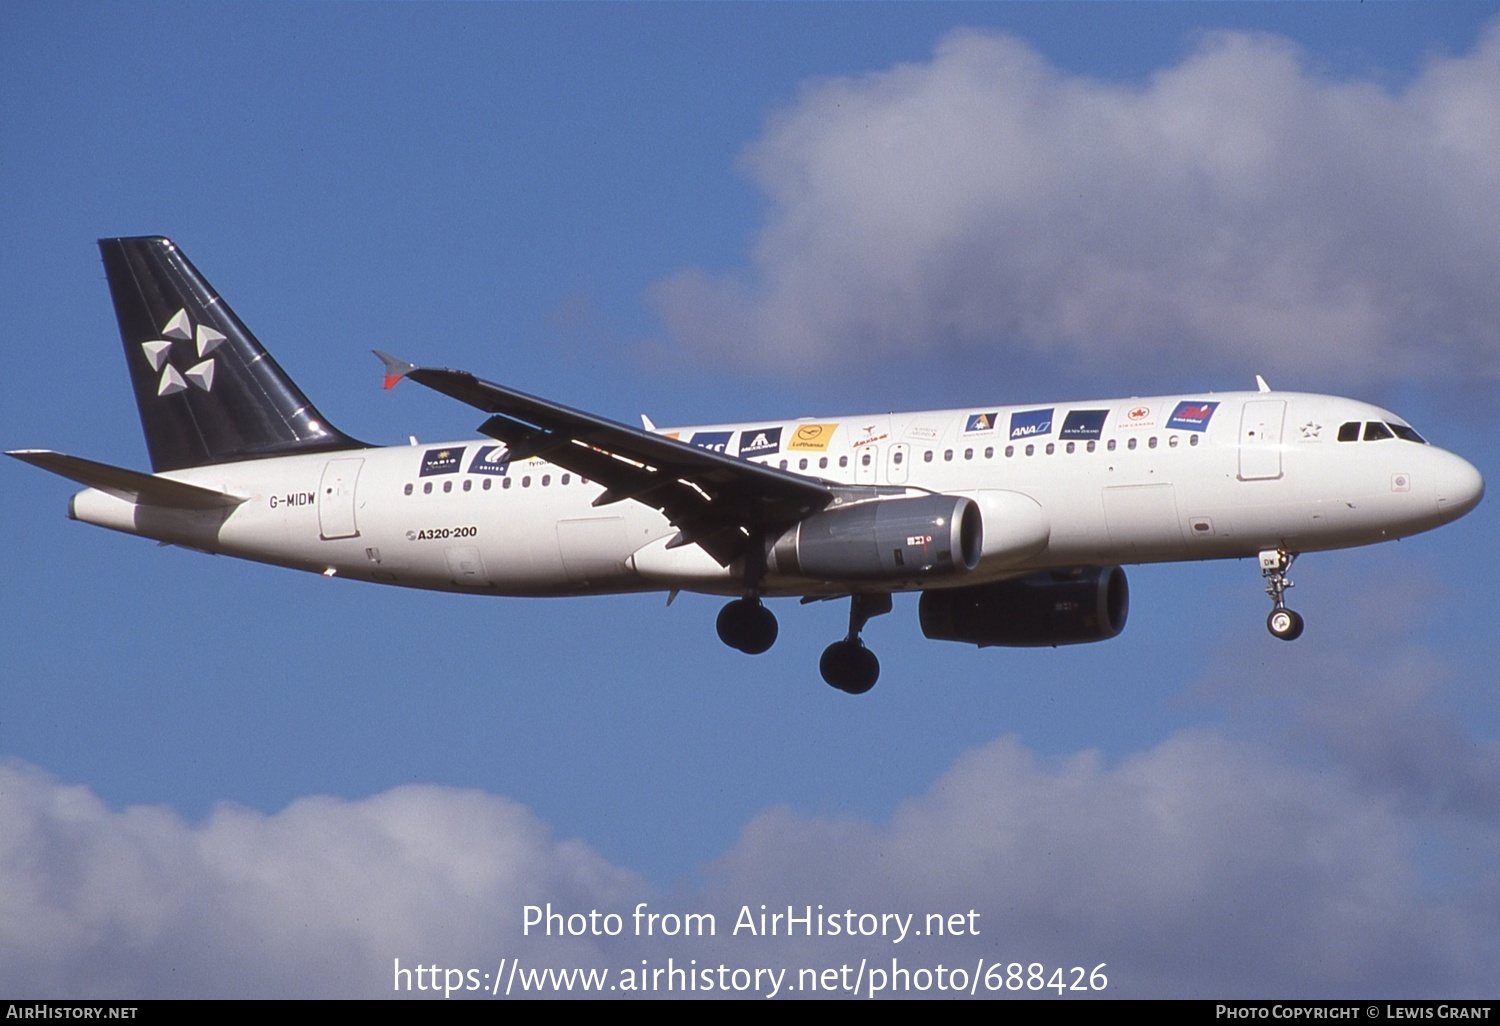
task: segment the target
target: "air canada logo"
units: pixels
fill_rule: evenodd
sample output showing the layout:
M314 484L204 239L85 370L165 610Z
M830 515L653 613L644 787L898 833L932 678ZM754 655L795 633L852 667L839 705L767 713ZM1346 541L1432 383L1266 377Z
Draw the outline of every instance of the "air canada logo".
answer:
M195 326L184 307L171 317L161 331L162 337L142 342L141 347L146 359L154 371L159 373L158 396L165 396L186 390L190 384L205 391L210 391L214 381L215 361L206 357L227 339L225 335L201 324ZM175 342L191 343L196 349L197 362L182 372L168 360Z

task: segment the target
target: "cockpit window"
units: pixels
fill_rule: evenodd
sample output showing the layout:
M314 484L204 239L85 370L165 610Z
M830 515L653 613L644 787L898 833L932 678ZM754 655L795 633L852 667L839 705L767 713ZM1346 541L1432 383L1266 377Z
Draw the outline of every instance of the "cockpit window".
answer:
M1414 430L1408 426L1392 422L1387 422L1387 425L1396 436L1401 439L1414 442L1421 444L1426 444L1425 440Z
M1394 437L1391 431L1382 422L1367 422L1365 426L1364 437L1365 441L1376 440L1390 439Z
M1360 422L1348 422L1341 425L1338 432L1338 441L1342 442L1359 441L1361 426Z

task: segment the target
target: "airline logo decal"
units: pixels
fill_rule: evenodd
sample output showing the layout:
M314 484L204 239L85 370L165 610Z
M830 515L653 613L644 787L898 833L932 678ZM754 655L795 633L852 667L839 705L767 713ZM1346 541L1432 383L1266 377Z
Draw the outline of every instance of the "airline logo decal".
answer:
M689 444L701 448L720 453L724 453L732 435L732 431L715 431L713 432L696 432L690 440Z
M1011 415L1009 438L1013 440L1040 436L1050 434L1054 412L1052 408L1020 412Z
M773 455L780 451L782 428L778 426L740 432L739 455L744 458Z
M1136 405L1128 408L1123 419L1116 422L1116 428L1130 428L1151 427L1155 426L1151 408L1144 405Z
M503 476L507 474L510 463L509 450L505 445L490 445L479 447L469 465L467 473ZM425 458L423 474L451 472L449 471L427 471Z
M1167 429L1176 429L1204 432L1219 403L1213 402L1182 401L1178 404L1166 425Z
M1074 410L1067 414L1059 436L1063 440L1096 440L1101 437L1103 426L1109 412L1108 410Z
M460 469L465 447L431 449L424 451L419 477L458 473Z
M792 428L791 438L787 446L788 451L826 452L834 434L839 425L835 423L801 423Z
M226 335L200 324L195 327L184 307L170 318L161 331L162 338L142 342L141 347L146 359L154 371L160 373L158 396L165 396L186 390L189 384L205 391L211 391L216 361L204 358L226 340ZM175 341L194 343L198 361L184 371L180 371L168 361Z
M879 442L889 437L888 432L880 431L878 425L870 425L862 428L860 437L853 442L853 447L857 448Z
M964 431L965 433L986 432L993 430L995 426L998 411L976 413L969 415L966 421Z

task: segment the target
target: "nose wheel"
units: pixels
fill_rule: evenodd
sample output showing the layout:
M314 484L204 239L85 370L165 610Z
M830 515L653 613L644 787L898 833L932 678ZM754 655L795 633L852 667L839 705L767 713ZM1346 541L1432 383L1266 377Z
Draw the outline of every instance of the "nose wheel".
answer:
M1283 549L1262 551L1259 556L1262 573L1267 582L1266 592L1273 600L1273 608L1267 619L1267 628L1274 637L1284 641L1295 641L1303 632L1306 623L1300 614L1286 607L1284 597L1285 591L1295 585L1285 576L1296 557L1296 553L1290 553Z
M825 649L820 661L820 671L824 679L830 686L850 694L862 694L868 692L878 680L880 668L878 658L864 644L860 637L861 632L870 618L890 612L893 606L890 593L854 594L851 601L849 634L844 639L833 643Z

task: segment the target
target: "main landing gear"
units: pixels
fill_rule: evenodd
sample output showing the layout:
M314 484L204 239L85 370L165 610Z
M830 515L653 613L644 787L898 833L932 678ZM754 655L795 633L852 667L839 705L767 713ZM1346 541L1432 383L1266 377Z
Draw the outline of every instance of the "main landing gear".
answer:
M820 672L828 684L849 694L863 694L872 688L879 676L879 662L874 653L865 647L859 635L870 618L890 612L893 606L890 593L856 594L851 597L849 632L845 639L832 643L824 652L820 661Z
M1262 573L1267 582L1266 593L1272 598L1273 608L1267 619L1267 627L1271 634L1280 640L1295 641L1303 632L1305 624L1302 616L1285 605L1284 592L1295 585L1285 576L1297 555L1282 549L1262 551L1259 556Z
M777 621L773 613L753 594L744 598L732 601L725 605L718 616L716 625L719 637L728 646L753 655L763 653L771 648L777 638L779 630Z

